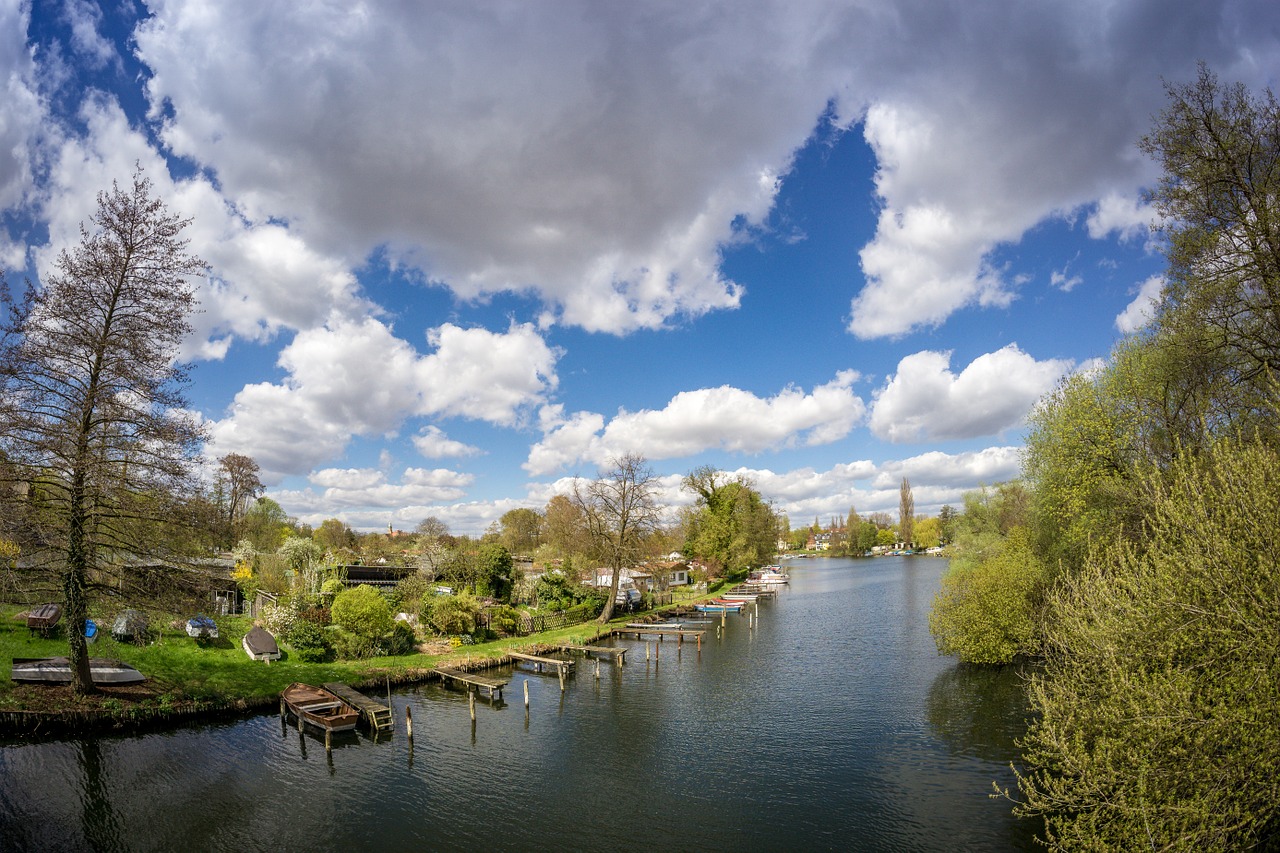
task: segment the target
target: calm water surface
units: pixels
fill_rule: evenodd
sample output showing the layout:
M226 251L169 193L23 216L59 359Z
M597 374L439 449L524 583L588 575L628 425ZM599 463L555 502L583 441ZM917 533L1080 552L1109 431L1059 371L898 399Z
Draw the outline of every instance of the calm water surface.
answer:
M501 706L479 701L473 728L465 693L431 684L393 696L398 731L376 743L364 735L339 736L329 757L320 739L283 727L275 715L140 736L0 745L0 850L344 850L716 850L1030 850L1034 827L1009 815L1009 803L989 798L993 780L1008 788L1025 711L1014 671L972 671L936 654L926 617L946 561L929 558L882 558L874 560L803 560L790 563L792 582L774 601L761 601L755 630L746 615L729 615L723 640L710 623L701 648L665 641L656 660L645 661L645 642L619 641L630 648L625 668L583 662L562 696L557 679L517 669ZM413 749L402 732L406 707L413 709ZM526 714L521 683L528 679L531 707Z

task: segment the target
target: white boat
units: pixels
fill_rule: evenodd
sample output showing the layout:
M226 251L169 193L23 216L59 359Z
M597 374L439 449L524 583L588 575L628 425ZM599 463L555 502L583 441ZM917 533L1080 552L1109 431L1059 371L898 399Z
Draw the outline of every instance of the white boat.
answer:
M34 682L67 683L72 682L72 673L69 659L65 657L34 659L14 658L11 670L11 680L17 682ZM94 684L124 684L137 683L145 680L145 676L132 666L117 660L99 659L90 658L89 665L91 678Z
M751 572L748 577L747 583L764 585L769 584L784 584L789 583L789 575L782 571L781 567L777 565L767 565L756 571Z
M203 615L199 615L188 620L186 624L186 632L189 637L200 639L217 639L219 636L218 627L212 618Z
M727 593L720 596L721 599L732 601L741 601L747 603L751 603L757 601L761 596L757 594L745 593Z

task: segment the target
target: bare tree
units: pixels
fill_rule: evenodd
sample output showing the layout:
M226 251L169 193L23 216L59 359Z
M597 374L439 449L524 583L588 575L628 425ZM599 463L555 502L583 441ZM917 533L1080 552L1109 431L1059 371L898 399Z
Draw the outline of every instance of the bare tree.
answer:
M913 493L909 481L904 476L900 489L899 528L899 538L909 549L911 545L914 533L914 502Z
M127 187L99 193L91 229L82 224L80 244L61 252L42 290L30 286L22 302L5 299L10 310L0 337L0 452L7 455L27 488L0 491L0 495L23 495L3 509L22 519L23 535L56 571L63 595L75 693L92 692L84 632L90 580L119 555L140 556L152 551L155 525L171 521L181 498L192 493L190 478L204 435L179 390L186 371L174 361L196 303L192 278L205 273L206 263L189 253L180 234L189 222L170 214L139 168Z
M596 479L585 483L575 480L571 502L580 509L595 555L612 569L611 589L599 620L603 624L611 618L623 568L635 565L639 557L644 535L656 528L659 516L655 493L655 476L642 455L628 453L613 460L608 469L599 472Z
M248 508L263 490L263 483L259 477L260 467L252 457L235 453L230 453L218 458L217 485L220 499L220 507L224 513L223 520L226 524L229 537L234 538L236 522L244 515Z

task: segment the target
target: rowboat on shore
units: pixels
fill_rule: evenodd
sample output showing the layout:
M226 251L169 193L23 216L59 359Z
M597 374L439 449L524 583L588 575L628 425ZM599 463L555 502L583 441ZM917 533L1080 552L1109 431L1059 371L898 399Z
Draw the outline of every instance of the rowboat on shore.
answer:
M62 613L61 605L56 603L49 603L32 608L27 615L27 627L32 631L38 631L43 636L47 636L60 620Z
M242 640L242 646L247 654L251 659L268 661L280 659L282 655L275 638L263 628L256 626L246 633Z
M328 690L321 687L295 682L282 691L281 698L291 713L298 719L323 731L334 732L348 731L355 728L360 714L355 707Z
M72 670L68 657L53 657L51 658L14 658L11 671L11 679L16 682L68 683L72 682ZM137 683L145 680L145 676L132 666L117 660L99 659L89 659L91 680L96 684L124 684Z

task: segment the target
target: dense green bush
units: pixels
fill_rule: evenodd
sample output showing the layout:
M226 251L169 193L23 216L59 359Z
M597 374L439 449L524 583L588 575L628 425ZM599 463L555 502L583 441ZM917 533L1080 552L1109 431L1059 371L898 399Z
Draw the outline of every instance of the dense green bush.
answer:
M464 591L459 595L436 596L431 606L430 623L437 633L444 635L470 635L475 631L480 608L474 597Z
M1039 622L1041 602L1048 580L1047 569L1033 551L1027 530L1015 527L983 560L954 560L942 580L930 614L930 628L941 654L955 655L966 663L1006 664L1021 656L1039 653Z
M413 654L416 650L417 638L412 627L403 621L397 621L389 634L382 638L377 645L385 655L394 656Z
M1280 544L1275 523L1280 517L1280 454L1261 445L1225 444L1184 457L1168 471L1149 470L1138 483L1152 503L1142 548L1120 541L1093 555L1079 576L1071 579L1053 596L1044 671L1032 679L1030 691L1035 718L1025 744L1031 771L1021 780L1028 813L1045 814L1050 843L1062 849L1244 850L1274 846L1280 813L1280 589Z
M509 606L501 606L488 611L490 627L499 634L512 635L518 633L520 620L518 611Z
M326 662L332 659L334 650L327 631L315 621L300 618L294 624L285 640L294 650L299 660L310 663Z
M385 597L372 587L365 584L344 590L338 594L334 600L331 610L332 621L345 631L371 642L391 631L393 619L390 605Z

